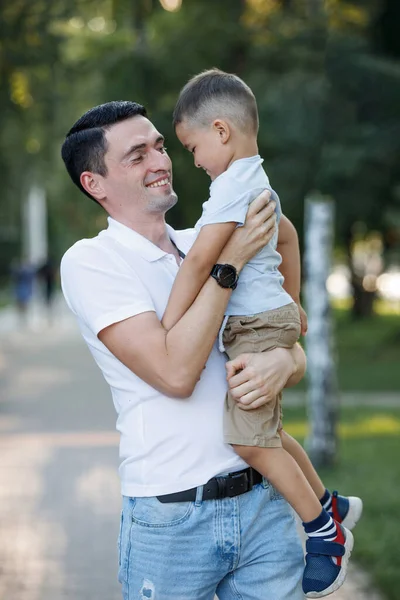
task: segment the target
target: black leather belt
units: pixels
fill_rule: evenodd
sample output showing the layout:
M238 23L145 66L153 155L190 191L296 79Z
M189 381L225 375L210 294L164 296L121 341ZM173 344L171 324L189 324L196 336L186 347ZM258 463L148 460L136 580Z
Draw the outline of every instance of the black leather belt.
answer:
M222 499L228 497L234 497L250 491L254 485L261 483L263 478L262 475L251 467L237 472L231 473L226 476L211 478L204 486L202 500ZM192 501L196 501L197 491L197 487L175 493L165 495L157 496L159 502L166 503Z

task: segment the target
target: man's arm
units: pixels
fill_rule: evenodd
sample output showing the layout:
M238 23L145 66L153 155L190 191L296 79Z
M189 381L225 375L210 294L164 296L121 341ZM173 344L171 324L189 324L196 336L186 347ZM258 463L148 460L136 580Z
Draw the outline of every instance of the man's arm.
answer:
M177 324L168 331L163 327L154 312L146 312L108 326L99 332L98 337L117 358L137 375L153 387L170 396L183 398L190 396L199 378L207 360L217 335L231 294L231 290L221 288L210 276L194 302ZM272 237L275 226L274 203L268 203L268 193L264 193L250 205L245 225L235 231L221 253L218 260L224 263L230 263L240 271L248 260L258 252Z
M162 319L162 325L168 331L179 321L191 305L208 278L212 268L217 262L222 250L236 228L236 223L230 222L206 225L202 229L179 270L172 289L165 312Z
M284 288L297 304L299 308L301 323L301 332L303 336L307 331L307 316L300 303L301 271L301 264L299 244L296 229L288 218L282 215L280 220L279 227L277 249L283 259L279 269L284 277Z

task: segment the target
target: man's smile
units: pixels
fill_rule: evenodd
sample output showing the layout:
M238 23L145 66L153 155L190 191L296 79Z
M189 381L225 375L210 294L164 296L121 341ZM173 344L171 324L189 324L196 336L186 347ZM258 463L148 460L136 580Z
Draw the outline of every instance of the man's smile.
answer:
M170 179L171 181L170 175L166 175L148 184L146 184L146 187L151 188L161 187L170 184Z

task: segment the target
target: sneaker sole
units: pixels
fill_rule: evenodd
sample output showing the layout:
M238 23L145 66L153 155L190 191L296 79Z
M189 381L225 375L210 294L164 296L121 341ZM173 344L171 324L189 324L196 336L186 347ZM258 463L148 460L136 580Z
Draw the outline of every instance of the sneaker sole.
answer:
M348 564L354 544L354 538L350 530L346 529L345 534L346 534L345 547L345 553L342 558L342 562L341 569L337 578L328 588L321 592L315 592L311 591L306 594L306 598L321 598L329 595L338 590L343 584L345 580L347 574Z
M352 497L348 497L349 503L349 509L348 513L342 522L342 525L351 531L354 528L361 516L363 511L363 504L361 499L357 497Z

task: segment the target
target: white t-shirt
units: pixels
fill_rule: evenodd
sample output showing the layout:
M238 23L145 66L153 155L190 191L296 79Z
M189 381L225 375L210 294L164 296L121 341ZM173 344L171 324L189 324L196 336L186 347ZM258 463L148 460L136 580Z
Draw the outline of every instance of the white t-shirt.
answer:
M271 187L268 178L262 166L263 160L260 156L256 156L235 160L230 167L213 181L210 187L210 196L208 201L204 203L201 217L195 227L198 232L204 225L218 223L235 222L243 226L249 205L263 190L267 189L271 191L271 200L276 201L276 211L278 224L281 214L279 197ZM226 310L226 315L237 315L247 316L279 308L294 301L282 286L284 279L279 270L282 256L276 251L278 234L276 232L270 242L254 257L246 264L240 274L237 287L233 293Z
M187 399L173 399L162 394L143 381L118 360L97 337L98 333L107 326L144 312L155 311L161 321L178 269L174 256L164 252L144 237L109 217L109 226L96 237L79 241L66 252L61 262L61 279L63 292L68 305L77 318L81 333L110 387L115 408L118 414L117 427L120 433L120 471L122 494L128 496L151 496L171 493L201 485L217 474L239 470L247 466L229 446L223 442L223 406L227 387L225 375L225 358L215 345L191 397ZM195 230L176 231L168 227L171 238L184 253L188 252L195 239Z

